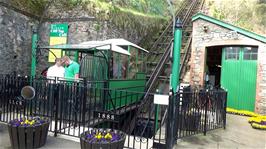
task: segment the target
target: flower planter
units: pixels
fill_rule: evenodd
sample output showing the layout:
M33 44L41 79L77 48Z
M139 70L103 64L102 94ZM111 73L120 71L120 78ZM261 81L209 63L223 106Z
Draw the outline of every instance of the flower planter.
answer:
M92 129L94 130L87 131L81 134L80 141L81 149L123 149L126 137L126 135L124 132L117 130L113 130L107 129L109 130L103 129ZM104 139L108 131L111 135L116 138L109 139ZM100 133L98 132L102 132L102 134L103 134L101 139L96 137L95 133ZM90 137L87 136L89 135Z
M13 149L27 149L38 148L44 145L46 142L48 131L49 126L49 122L47 121L43 121L43 123L39 123L35 125L16 125L13 123L11 123L16 120L14 120L12 121L10 121L8 125L8 129L10 138L11 145Z
M192 114L182 114L179 116L180 126L178 126L182 129L180 130L191 131L197 131L199 126L200 126L201 114L199 113L194 113Z

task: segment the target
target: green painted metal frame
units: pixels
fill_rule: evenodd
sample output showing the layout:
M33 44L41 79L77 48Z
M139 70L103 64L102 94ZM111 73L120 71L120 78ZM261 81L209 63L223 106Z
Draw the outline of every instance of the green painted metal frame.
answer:
M173 59L172 71L171 80L170 79L172 90L176 93L179 88L180 81L179 80L180 61L180 55L182 40L182 25L180 21L178 19L176 22L174 36Z
M108 82L106 87L112 90L113 89L121 89L121 88L129 90L129 91L144 92L146 80L146 77L144 73L142 72L140 72L136 73L136 79L119 79L121 80L110 79L110 70L109 68L111 64L110 65L111 52L109 51L107 51L107 53L100 51L106 60L107 68L108 68L107 73L107 77L105 81L107 81ZM37 37L37 32L35 33L33 33L32 40L32 60L31 75L34 76L36 75L36 51L38 36ZM74 56L76 61L78 60L79 52L83 52L77 49L75 50L70 50L62 49L62 54L65 53L66 55L70 55L70 51L74 51L75 52ZM134 97L133 98L130 102L135 101L139 101L140 99L140 97L136 97L138 96ZM137 50L136 59L136 65L138 61L138 52ZM131 50L131 48L129 45L128 47L128 52L132 51ZM128 65L130 61L130 56L128 56ZM129 66L126 74L129 75ZM129 103L124 102L126 103L122 103L122 105L125 105ZM111 105L107 104L107 107L111 107ZM113 97L113 93L111 93L111 98ZM120 105L115 105L116 107Z
M33 29L32 34L32 49L31 64L31 76L33 79L36 75L36 51L38 39L37 29Z
M140 96L140 93L143 93L144 96L144 92L146 81L146 76L144 73L140 72L141 73L136 73L136 78L134 79L112 79L108 80L108 85L110 89L110 95L108 104L106 106L107 110L112 110L114 107L112 105L113 102L116 108L134 103L135 102L137 102L141 100L142 96ZM117 90L124 90L132 92L136 92L136 94L135 95L129 94L126 93L128 92L121 92L121 98L114 98L117 97ZM130 96L130 100L128 99ZM112 100L112 104L111 102Z

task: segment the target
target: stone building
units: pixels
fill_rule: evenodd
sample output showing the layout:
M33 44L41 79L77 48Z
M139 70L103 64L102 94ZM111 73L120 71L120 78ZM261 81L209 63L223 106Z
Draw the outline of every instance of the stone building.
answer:
M261 114L266 114L266 37L257 34L218 20L198 12L192 19L193 23L192 54L191 52L190 82L194 86L220 86L228 91L227 105L231 108L242 110L254 111Z

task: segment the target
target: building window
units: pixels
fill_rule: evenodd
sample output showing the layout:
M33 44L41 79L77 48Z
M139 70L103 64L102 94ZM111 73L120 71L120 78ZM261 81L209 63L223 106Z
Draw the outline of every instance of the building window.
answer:
M239 59L239 55L240 49L239 47L226 47L225 50L225 60L238 60Z
M244 55L243 59L246 60L257 60L258 49L254 47L245 47L244 50Z

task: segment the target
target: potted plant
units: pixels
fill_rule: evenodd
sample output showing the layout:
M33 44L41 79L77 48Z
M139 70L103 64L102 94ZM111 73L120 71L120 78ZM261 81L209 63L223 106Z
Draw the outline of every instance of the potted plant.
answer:
M80 139L81 149L98 149L96 148L105 149L123 149L125 140L126 139L126 135L124 132L117 130L108 129L104 129L98 128L100 129L93 128L95 129L88 129L90 130L83 133L82 132Z
M15 149L23 149L38 148L44 145L46 141L48 132L49 124L49 120L44 118L36 117L31 117L27 118L25 117L23 118L11 120L8 124L8 129L12 148Z

